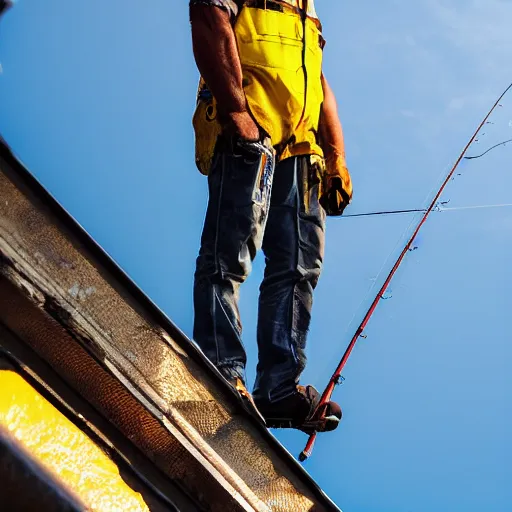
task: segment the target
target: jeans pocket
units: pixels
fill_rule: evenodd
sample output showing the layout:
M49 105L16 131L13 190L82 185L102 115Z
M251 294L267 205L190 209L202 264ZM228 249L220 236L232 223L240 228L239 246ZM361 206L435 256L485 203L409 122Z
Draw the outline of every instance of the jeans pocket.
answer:
M274 157L273 153L264 143L251 141L237 140L233 148L233 152L230 156L229 175L229 184L226 185L231 189L231 195L235 206L240 207L249 206L254 204L262 206L266 206L270 199L274 168Z
M275 164L275 158L273 153L268 151L264 151L261 156L259 172L258 172L254 186L253 198L253 202L263 207L268 210L270 203L271 194Z

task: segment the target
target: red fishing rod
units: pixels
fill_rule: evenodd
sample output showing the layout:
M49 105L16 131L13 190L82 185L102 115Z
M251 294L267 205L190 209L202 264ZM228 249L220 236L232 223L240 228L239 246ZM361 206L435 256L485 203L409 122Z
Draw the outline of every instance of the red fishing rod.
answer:
M500 103L502 99L512 87L512 82L503 93L498 98L476 130L461 153L445 179L439 188L432 201L419 222L412 235L406 244L377 294L371 305L357 329L322 395L318 406L313 416L320 424L325 415L326 405L330 400L336 385L340 383L342 372L355 345L363 333L368 323L385 293L389 285L422 227L430 214L436 206L440 197L465 155L467 151L488 119ZM301 463L311 456L317 434L317 432L313 432L310 436L306 446L299 456Z

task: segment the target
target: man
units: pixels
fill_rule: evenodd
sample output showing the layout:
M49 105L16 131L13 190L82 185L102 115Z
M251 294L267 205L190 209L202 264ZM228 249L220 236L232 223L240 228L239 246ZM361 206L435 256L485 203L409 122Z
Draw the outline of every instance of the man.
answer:
M229 382L250 400L244 382L246 355L241 340L242 329L237 305L240 285L247 277L257 251L262 247L266 260L265 276L260 288L257 337L259 356L256 381L253 393L254 402L269 427L292 427L308 432L315 430L334 430L342 417L339 404L328 402L322 422L312 416L321 398L312 386L299 386L299 378L305 366L305 348L312 304L312 295L321 271L324 248L325 215L341 215L352 196L351 180L345 162L343 135L334 96L322 73L323 38L312 0L189 0L194 54L201 76L194 122L196 137L196 162L200 171L208 175L209 199L195 275L194 292L194 339Z

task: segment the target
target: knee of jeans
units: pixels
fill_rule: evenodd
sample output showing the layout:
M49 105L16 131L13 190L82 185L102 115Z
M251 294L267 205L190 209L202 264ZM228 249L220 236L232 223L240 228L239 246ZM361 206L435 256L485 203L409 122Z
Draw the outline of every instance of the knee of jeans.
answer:
M250 272L246 270L237 269L234 273L220 266L209 264L201 266L197 266L194 276L194 280L197 286L200 283L208 283L211 285L219 285L223 287L228 286L235 288L239 285L245 282L248 277Z
M214 278L242 283L247 279L252 270L252 264L255 254L249 244L245 243L238 250L231 247L212 250L206 250L202 248L199 255L196 260L195 278Z

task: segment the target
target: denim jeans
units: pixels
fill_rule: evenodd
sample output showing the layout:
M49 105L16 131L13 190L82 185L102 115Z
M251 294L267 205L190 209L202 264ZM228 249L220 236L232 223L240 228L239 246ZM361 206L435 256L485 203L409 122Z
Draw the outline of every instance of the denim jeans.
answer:
M292 157L274 165L273 151L262 144L240 141L217 147L208 181L209 200L196 267L194 287L194 338L205 354L219 369L226 378L245 377L246 354L241 340L242 328L238 307L239 289L251 271L252 262L258 250L263 248L266 264L264 278L260 287L257 336L258 350L257 376L254 391L255 398L274 401L294 393L306 362L305 349L307 332L310 324L313 293L321 272L324 248L325 213L319 203L320 176L315 166L311 165L309 156Z

